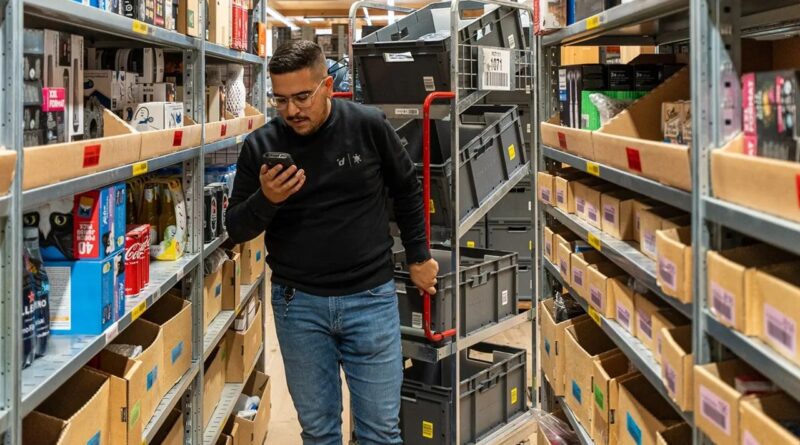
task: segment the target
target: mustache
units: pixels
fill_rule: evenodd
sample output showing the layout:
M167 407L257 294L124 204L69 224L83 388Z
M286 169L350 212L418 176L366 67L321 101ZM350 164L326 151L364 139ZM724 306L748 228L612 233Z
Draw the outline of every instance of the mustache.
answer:
M290 121L295 122L306 120L308 119L308 117L300 114L296 114L298 115L290 116L286 117L286 120Z

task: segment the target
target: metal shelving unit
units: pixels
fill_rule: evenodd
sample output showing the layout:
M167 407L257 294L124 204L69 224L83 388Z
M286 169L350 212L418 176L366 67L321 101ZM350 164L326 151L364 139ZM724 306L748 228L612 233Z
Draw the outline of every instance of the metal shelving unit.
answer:
M241 285L241 302L239 306L236 310L223 310L212 320L208 327L204 336L203 345L203 357L204 361L212 353L214 348L218 345L233 322L247 304L255 291L263 285L265 278L264 274L256 282L250 285Z
M0 198L0 312L3 333L0 345L0 431L5 445L21 444L22 418L33 410L169 290L177 286L192 304L192 364L184 376L166 393L149 423L144 428L142 442L149 444L175 406L190 414L185 416L186 444L200 444L203 438L202 417L202 390L205 338L203 331L203 258L228 239L225 234L205 246L202 241L204 156L208 154L242 145L247 133L205 145L205 126L201 145L151 159L29 190L22 190L25 157L22 148L22 129L19 125L22 111L22 75L15 75L22 65L22 26L56 29L82 35L99 47L157 46L183 55L184 112L200 125L205 125L205 63L224 61L246 64L250 70L252 105L266 114L267 61L263 58L208 43L202 38L195 38L68 0L4 0L0 23L3 45L3 56L0 61L4 92L0 105L3 123L0 127L0 145L17 151L17 162L10 194ZM19 289L21 285L22 214L52 200L83 192L176 165L181 167L183 186L186 198L189 239L184 257L176 261L152 261L150 272L150 283L137 298L129 298L129 312L100 336L51 336L46 355L37 359L26 369L21 369L21 349ZM244 300L257 294L263 296L264 282L263 277L257 283L242 289ZM255 13L262 23L267 21L265 0L256 0ZM205 3L201 2L196 20L203 24L206 18ZM214 338L219 341L234 319L232 310L231 319Z
M594 445L594 441L581 423L578 420L567 404L563 397L559 397L559 405L564 413L566 418L578 437L581 445Z

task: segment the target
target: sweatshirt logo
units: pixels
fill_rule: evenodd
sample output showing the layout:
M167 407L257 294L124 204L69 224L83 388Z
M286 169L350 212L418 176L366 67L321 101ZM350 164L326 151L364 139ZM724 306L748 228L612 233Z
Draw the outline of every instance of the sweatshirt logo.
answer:
M363 160L360 154L354 154L347 153L341 158L337 158L337 162L339 167L351 166L359 165Z

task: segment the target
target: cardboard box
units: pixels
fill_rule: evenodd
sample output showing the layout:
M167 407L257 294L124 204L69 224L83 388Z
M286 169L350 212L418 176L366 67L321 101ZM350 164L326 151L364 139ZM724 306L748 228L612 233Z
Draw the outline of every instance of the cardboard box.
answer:
M231 22L232 6L230 0L209 0L207 7L208 19L209 23L208 30L208 41L212 43L226 47L230 47L231 39Z
M545 34L549 31L554 31L563 28L567 26L567 2L564 0L536 0L533 2L534 10L534 25L536 34Z
M591 265L601 263L608 262L607 258L601 253L594 250L578 253L571 253L570 260L569 282L578 295L585 300L588 300L588 275L587 268Z
M670 329L691 324L690 320L677 310L672 308L665 308L656 312L652 317L653 323L653 330L655 338L655 349L653 353L656 363L661 364L664 339L663 329Z
M636 337L640 340L645 347L655 354L656 349L655 344L655 335L653 323L653 319L656 312L666 307L666 303L656 296L651 294L635 294L635 310Z
M800 364L800 331L797 327L800 323L800 277L797 273L800 269L800 264L796 262L772 266L766 270L756 272L750 292L746 297L747 304L746 311L747 320L752 323L752 329L748 329L756 335L777 352L796 364Z
M118 183L103 188L82 193L74 197L73 214L73 247L74 259L104 259L125 247L126 219L126 187L124 183ZM60 259L55 257L51 259Z
M244 116L232 120L231 129L233 131L232 136L235 136L245 134L255 130L262 126L266 121L265 115L256 108L249 104L245 104Z
M185 444L184 421L184 417L179 410L174 409L167 418L161 430L155 436L152 443L159 445L181 445Z
M585 201L585 211L583 215L585 220L592 226L598 229L602 229L603 209L601 205L601 198L602 194L619 189L615 184L601 184L599 185L593 185L586 189L584 197Z
M684 143L683 132L684 123L686 119L686 112L685 101L678 101L674 102L666 102L662 104L661 115L661 130L663 134L663 141L667 143L676 144L680 144Z
M190 369L192 356L192 310L191 303L181 298L169 294L162 297L142 315L142 319L149 321L161 327L163 342L163 367L159 375L162 380L162 388L165 393L171 389L183 376Z
M742 375L758 375L757 371L739 359L732 359L721 362L704 365L695 365L694 370L694 400L698 404L694 417L696 427L705 433L715 444L726 445L738 443L740 435L739 426L739 403L744 395L735 389L735 377Z
M257 354L263 343L263 330L262 309L259 300L255 318L247 329L241 333L230 329L226 335L225 342L228 353L226 364L226 382L231 383L242 383L246 382L256 364Z
M766 445L771 444L800 445L800 439L785 428L780 422L790 421L796 424L800 421L800 403L783 393L776 393L745 397L740 404L740 443L748 445L755 444L761 444Z
M540 201L546 204L555 206L554 177L548 173L539 171L537 174L537 183L538 191L537 195Z
M660 204L656 201L648 198L640 198L633 201L633 217L634 221L633 236L633 240L637 243L641 244L641 218L645 210L647 210Z
M656 231L657 273L657 283L659 287L666 295L674 297L683 303L689 303L693 302L692 281L692 259L691 236L691 227L684 227Z
M663 329L660 333L663 338L661 360L661 378L669 396L683 411L694 411L693 400L694 393L693 374L692 331L691 325L684 325L676 327Z
M665 102L690 99L690 74L688 66L672 76L645 96L617 115L592 135L594 146L594 155L597 161L626 171L633 174L637 174L683 190L691 191L691 184L689 147L685 145L663 143L660 125L661 104Z
M627 330L632 336L636 337L637 333L636 306L636 295L631 288L627 287L626 283L620 278L617 282L612 285L614 304L614 318L618 324Z
M576 170L574 174L566 175L558 175L554 177L554 182L556 201L556 206L560 209L569 214L575 213L574 182L581 179L585 179L585 175Z
M203 386L203 430L207 427L216 408L220 401L226 378L225 373L226 366L225 365L225 345L217 346L211 354L205 361L204 365Z
M542 143L552 148L558 149L591 160L595 159L593 140L594 132L559 125L560 119L557 114L549 120L540 124L540 130Z
M635 239L634 235L635 231L634 210L636 201L635 194L631 192L623 190L602 193L600 206L602 217L601 230L616 239L626 241Z
M149 131L141 133L142 144L140 160L146 160L185 149L199 146L202 130L202 126L195 123L188 115L183 115L184 126L177 128L170 128L163 130L159 130Z
M204 310L204 331L220 312L222 310L223 268L219 268L215 273L205 275L204 280L203 294L204 302L203 308Z
M16 151L10 150L4 148L0 148L0 196L7 195L10 189L11 183L15 176L16 158Z
M233 251L225 251L229 258L223 263L222 274L222 310L237 310L241 304L241 255Z
M786 252L765 244L756 244L717 252L711 250L707 254L708 286L707 293L708 297L708 309L721 324L749 335L756 335L747 329L746 304L746 292L756 272L756 268L761 268L768 265L791 261L793 257Z
M255 417L252 421L234 416L234 423L238 428L236 445L262 445L266 437L271 414L271 380L269 376L258 371L254 371L245 385L242 394L249 396L259 396L261 400Z
M587 430L591 430L591 417L593 401L593 390L592 381L594 360L614 355L620 353L614 343L593 320L585 320L581 323L576 323L566 329L565 342L565 397L567 404L572 410L576 417Z
M567 228L557 223L553 225L544 227L543 232L543 253L548 260L557 267L556 253L558 242L555 235L569 236L569 234L575 234Z
M665 221L670 220L679 220L686 217L685 213L672 207L667 206L653 207L642 211L640 215L640 251L653 260L657 260L656 245L656 231L666 229Z
M683 445L691 443L693 439L693 432L691 427L686 423L680 423L672 426L662 431L657 432L656 437L656 441L657 445Z
M544 373L551 385L555 396L565 396L564 372L565 362L565 332L566 328L582 321L589 320L588 315L584 315L568 320L556 323L554 316L554 299L546 299L539 303L539 319L541 338L541 366Z
M148 102L139 104L136 108L130 123L140 132L157 131L178 128L183 126L183 104L179 103L163 102Z
M616 423L618 418L616 413L618 408L618 378L632 375L630 362L624 353L618 352L614 354L606 355L595 360L593 364L592 390L593 394L591 428L591 436L595 444L602 445L616 444L618 439Z
M177 29L180 33L194 37L200 37L200 30L204 28L200 23L199 0L180 0L179 5L179 10L177 22Z
M241 245L241 281L243 285L247 285L255 283L265 271L265 265L266 249L264 239L264 233Z
M575 200L575 214L585 221L588 220L587 213L587 199L590 192L590 187L604 184L600 179L592 177L593 178L587 178L576 181L573 187L573 191Z
M565 236L568 238L568 236L556 235L555 237L556 241L556 252L555 256L556 262L555 264L558 269L563 280L567 283L571 283L571 261L572 243L565 240Z
M617 266L609 262L601 262L587 268L587 273L586 298L590 305L602 316L611 319L615 318L615 311L614 286L624 286L623 282L613 279L616 277L626 278L625 272ZM625 290L618 290L621 292Z
M656 391L652 387L643 375L638 374L633 377L621 380L619 384L619 408L617 412L619 440L619 445L656 445L656 437L657 433L683 421L681 417L675 412L670 404Z

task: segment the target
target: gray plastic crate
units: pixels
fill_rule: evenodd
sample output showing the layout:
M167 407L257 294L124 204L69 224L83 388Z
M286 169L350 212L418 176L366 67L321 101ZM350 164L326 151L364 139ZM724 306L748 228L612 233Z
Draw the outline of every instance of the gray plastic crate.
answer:
M458 328L459 335L466 335L483 327L494 324L516 314L518 297L517 282L517 253L461 247L460 274L461 324ZM437 293L431 297L431 330L442 331L455 327L456 320L452 303L454 273L451 268L451 249L441 245L432 245L431 253L439 264L440 270L438 276ZM404 252L395 252L394 257L396 281L401 325L418 329L422 329L423 297L411 281L406 265ZM412 337L424 341L424 337Z
M513 224L492 224L491 221L488 227L488 246L490 249L515 252L519 253L519 259L530 261L532 256L531 253L533 234L530 221Z
M532 299L533 291L533 285L532 280L533 276L532 269L532 263L529 261L524 261L520 260L518 267L518 280L519 300L529 301Z
M461 367L460 398L460 428L462 445L474 443L527 411L526 391L527 377L526 350L484 343L480 343L460 354ZM452 356L436 364L417 362L405 370L402 389L401 416L400 425L405 445L449 445L453 443L450 432L450 420L454 410L451 400L452 389L450 367Z
M460 152L461 170L459 179L460 187L460 216L461 220L481 205L495 189L506 183L515 172L526 163L527 153L524 148L521 126L516 106L486 105L475 105L460 116ZM448 227L452 226L451 184L452 164L449 122L433 121L431 127L431 197L433 204L431 224ZM397 129L397 133L417 167L418 176L422 178L422 149L421 120L412 120Z
M532 220L532 201L534 198L530 184L528 181L520 183L518 187L511 189L507 195L496 205L489 211L488 218L490 222L501 223L526 223L530 224Z
M460 245L472 248L486 248L487 235L486 233L485 220L483 220L470 229L461 239Z
M427 6L361 39L353 44L353 53L363 94L363 102L370 104L422 104L426 96L433 91L451 91L450 66L450 2L439 2ZM478 73L478 46L483 46L521 49L526 42L518 9L502 6L482 15L477 19L461 20L459 41L466 46L458 50L464 60L459 71L463 73ZM483 9L485 4L477 2L460 2L461 11Z

